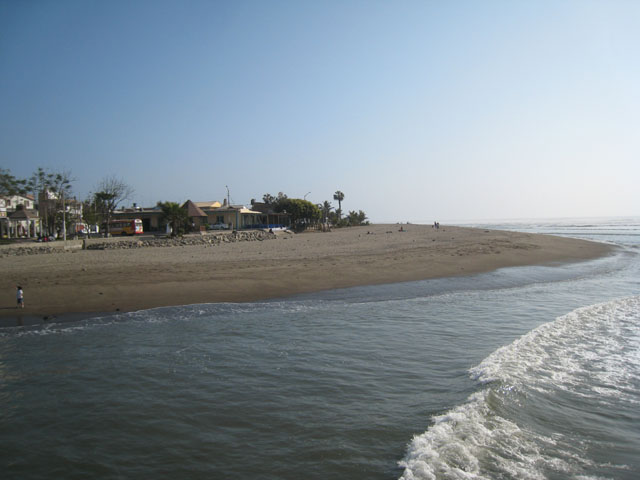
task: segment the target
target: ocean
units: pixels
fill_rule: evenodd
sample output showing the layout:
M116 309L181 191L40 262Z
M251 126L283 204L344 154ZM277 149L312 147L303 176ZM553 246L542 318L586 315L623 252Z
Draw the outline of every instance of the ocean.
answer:
M348 289L251 304L208 304L156 309L63 323L0 328L0 477L4 479L127 479L131 478L184 479L637 479L640 473L640 219L597 219L479 224L474 226L564 235L612 243L618 247L611 256L577 264L509 268L479 275Z

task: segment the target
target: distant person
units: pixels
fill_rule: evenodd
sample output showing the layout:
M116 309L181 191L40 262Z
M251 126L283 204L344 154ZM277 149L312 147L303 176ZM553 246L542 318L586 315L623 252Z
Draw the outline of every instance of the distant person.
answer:
M24 294L21 286L17 286L17 292L16 296L17 300L17 308L24 308Z

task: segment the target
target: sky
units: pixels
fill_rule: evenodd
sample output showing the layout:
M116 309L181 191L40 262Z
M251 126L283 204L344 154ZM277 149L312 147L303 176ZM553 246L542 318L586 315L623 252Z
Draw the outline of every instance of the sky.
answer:
M640 2L633 0L440 1L274 0L248 1L0 0L0 166L19 178L29 177L38 167L72 173L74 194L82 200L94 192L102 179L116 175L136 191L127 203L153 207L158 201L223 200L228 194L235 205L280 192L317 203L332 201L335 190L344 192L343 211L364 210L371 222L417 222L528 218L640 216Z

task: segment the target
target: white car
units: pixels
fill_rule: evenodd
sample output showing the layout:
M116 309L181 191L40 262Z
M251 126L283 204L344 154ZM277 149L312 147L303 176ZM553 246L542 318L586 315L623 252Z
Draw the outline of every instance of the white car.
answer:
M216 230L225 230L229 229L229 225L224 223L222 223L220 222L210 226L211 229Z

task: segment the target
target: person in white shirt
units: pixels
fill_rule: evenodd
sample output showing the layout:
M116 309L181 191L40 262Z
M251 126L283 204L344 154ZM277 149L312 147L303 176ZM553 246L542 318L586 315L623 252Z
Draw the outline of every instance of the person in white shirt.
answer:
M17 308L24 308L24 294L21 286L17 286Z

